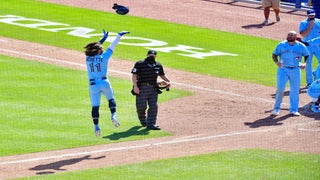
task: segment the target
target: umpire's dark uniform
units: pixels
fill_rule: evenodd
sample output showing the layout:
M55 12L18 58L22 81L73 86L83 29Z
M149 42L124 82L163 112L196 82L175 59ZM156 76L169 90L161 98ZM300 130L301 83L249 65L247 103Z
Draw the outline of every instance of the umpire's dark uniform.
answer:
M147 126L148 129L156 130L160 130L160 127L156 125L157 116L158 108L158 98L157 79L159 75L165 81L169 82L169 79L165 75L163 67L159 62L155 61L155 58L157 53L153 50L149 50L147 54L147 58L146 58L135 63L134 67L131 72L132 73L133 89L133 93L136 93L136 106L138 117L142 126ZM147 106L150 108L147 110Z

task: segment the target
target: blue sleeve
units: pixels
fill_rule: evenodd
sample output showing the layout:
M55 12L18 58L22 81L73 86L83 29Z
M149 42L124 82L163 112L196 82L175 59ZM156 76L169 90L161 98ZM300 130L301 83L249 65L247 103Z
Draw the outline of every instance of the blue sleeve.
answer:
M278 44L273 52L273 54L278 55L276 56L280 56L280 48L281 44Z
M309 41L307 41L309 44L309 46L319 46L320 48L320 37L316 38L315 38Z
M301 22L299 28L299 33L301 33L301 32L306 30L307 29L308 23L307 24L306 20L305 20Z

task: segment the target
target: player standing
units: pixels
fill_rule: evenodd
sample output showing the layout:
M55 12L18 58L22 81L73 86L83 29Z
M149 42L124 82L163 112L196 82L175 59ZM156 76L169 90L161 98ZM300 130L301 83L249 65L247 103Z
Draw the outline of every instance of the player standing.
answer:
M276 47L273 53L272 57L274 61L278 67L277 78L277 83L276 98L274 106L274 110L272 114L276 116L279 115L281 104L283 99L285 87L287 82L290 81L290 108L289 110L291 115L298 116L301 114L298 112L299 100L300 83L301 79L300 74L300 69L304 69L308 61L309 53L306 47L303 43L296 41L297 37L297 33L294 31L290 31L287 35L287 40L279 43ZM303 65L301 62L302 56L304 56L305 63Z
M311 9L307 11L307 16L309 17L300 22L299 30L301 35L303 38L302 40L306 42L315 38L320 37L320 19L314 17L316 15L314 10ZM313 55L317 55L315 54L320 52L320 47L314 46L308 46L309 55L310 55L308 62L308 64L306 67L306 77L307 87L313 82L312 73L312 63ZM318 66L320 63L320 59L318 59Z
M90 43L85 46L86 64L88 74L90 97L92 108L91 113L94 125L95 136L100 136L99 117L99 110L101 98L101 92L107 99L109 104L109 108L111 113L111 121L117 128L120 124L116 117L116 102L114 98L114 93L110 82L107 77L108 67L108 63L111 56L122 35L130 33L126 31L119 32L115 39L110 45L104 53L103 49L103 45L102 47L103 42L107 39L108 34L104 30L104 35L99 42L94 42Z

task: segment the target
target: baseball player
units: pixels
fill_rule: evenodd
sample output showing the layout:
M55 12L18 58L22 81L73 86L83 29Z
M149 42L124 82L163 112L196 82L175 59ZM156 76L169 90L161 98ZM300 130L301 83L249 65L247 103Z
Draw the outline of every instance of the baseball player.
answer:
M320 99L320 79L318 79L314 81L309 87L307 91L308 95L312 98L316 99L314 104L312 106L311 110L316 113L320 113L320 107L319 109Z
M316 38L315 38L306 42L300 41L303 43L308 47L315 48L320 47L320 37ZM312 80L316 80L320 79L320 64L318 64L317 68L313 71L313 75L314 79ZM320 60L320 51L316 51L315 54L318 60L319 58ZM317 100L317 96L316 98L312 98L312 102L316 102Z
M298 111L299 102L300 80L300 69L304 69L308 61L309 53L306 47L303 43L296 41L297 37L297 33L294 31L290 31L287 35L287 40L279 43L276 47L273 53L272 57L274 61L278 67L277 78L277 83L276 98L274 106L274 110L272 114L276 116L279 115L280 109L284 94L285 87L287 82L290 81L290 108L289 110L292 115L296 116L300 116L300 113ZM300 63L303 55L305 63Z
M85 46L86 64L88 75L90 93L90 97L92 108L91 113L94 125L94 131L96 136L100 136L99 117L99 111L101 96L101 92L107 99L109 104L109 108L111 113L111 120L115 127L119 127L120 124L116 117L116 102L114 98L114 93L110 82L107 77L108 67L108 63L111 56L113 52L121 37L129 32L125 31L119 32L114 40L107 49L105 52L102 45L105 40L109 37L107 32L103 31L104 35L99 42L94 42L90 43Z
M315 11L312 9L311 9L307 11L307 18L300 22L299 30L304 42L311 40L320 36L320 19L314 17L316 16ZM307 66L306 67L306 77L307 87L313 82L312 73L312 63L313 55L319 54L320 48L319 46L307 46L308 49L310 57L309 57ZM320 60L318 55L318 64L320 64Z
M319 47L320 47L320 37L316 37L318 38L315 38L305 42L303 40L302 43L303 43L308 47L314 48L315 49ZM320 79L320 64L318 64L317 68L316 68L314 72L313 70L314 79L317 80L315 79ZM315 55L319 61L320 59L320 48L319 51L315 51Z
M137 61L134 66L131 72L132 73L133 91L136 96L136 108L138 116L140 122L143 127L147 126L147 129L154 130L160 130L162 129L158 126L156 124L158 109L158 97L159 91L157 87L157 80L158 76L168 83L168 89L170 86L170 81L164 72L163 66L159 62L155 60L157 52L153 50L149 50L147 53L147 57L143 60ZM147 110L147 106L150 108Z

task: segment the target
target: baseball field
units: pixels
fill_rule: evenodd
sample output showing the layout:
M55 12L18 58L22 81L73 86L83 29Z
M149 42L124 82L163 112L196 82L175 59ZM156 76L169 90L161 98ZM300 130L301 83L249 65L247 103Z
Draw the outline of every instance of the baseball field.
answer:
M302 73L300 111L302 115L298 117L292 117L287 114L289 102L286 93L282 115L276 118L270 116L274 99L276 68L271 58L272 51L278 42L285 38L287 31L297 28L299 20L303 19L303 12L283 11L282 21L266 27L258 25L263 13L258 5L254 5L225 0L202 1L188 0L184 2L167 0L162 2L151 0L144 2L118 1L129 6L131 11L126 15L118 15L111 8L114 2L97 0L69 2L61 0L5 0L0 7L0 73L2 78L0 92L1 101L0 146L0 179L22 178L33 179L210 179L320 179L320 169L320 115L307 111L310 98L306 95L304 70ZM103 28L110 33L105 48L120 31L127 30L130 34L122 38L115 50L110 63L109 78L115 91L121 128L114 128L109 118L109 114L106 100L102 99L101 114L102 137L95 137L91 120L89 95L84 60L83 46L89 42L98 41L102 35ZM160 94L158 122L163 131L149 131L139 126L135 110L135 99L130 93L132 85L130 71L136 61L145 57L147 49L155 49L158 53L158 59L164 66L173 82L173 88ZM219 20L217 7L226 9L223 17ZM170 4L171 10L164 11ZM315 59L312 66L318 65ZM196 13L199 8L203 14ZM241 13L241 9L250 13ZM236 18L242 15L242 21Z

